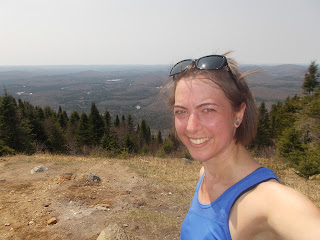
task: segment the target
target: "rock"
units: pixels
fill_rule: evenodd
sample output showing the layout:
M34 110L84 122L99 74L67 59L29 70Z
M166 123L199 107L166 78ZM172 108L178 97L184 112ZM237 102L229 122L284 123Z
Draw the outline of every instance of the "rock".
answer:
M309 180L320 180L320 174L315 174L317 175L309 176Z
M187 164L191 164L192 162L192 160L186 158L182 158L181 161L182 162Z
M65 173L61 175L60 174L60 179L59 184L61 184L66 181L70 181L72 179L73 173Z
M48 168L44 166L38 166L36 167L31 170L31 174L33 174L37 172L41 172L49 170L48 169Z
M99 183L101 181L100 177L94 174L90 173L88 174L87 175L87 180L91 182L94 182Z
M109 225L104 229L103 229L97 239L98 240L128 240L128 237L124 230L118 225L118 224L114 223Z
M47 224L49 225L53 225L57 223L57 219L54 217L50 218L48 221L47 219Z

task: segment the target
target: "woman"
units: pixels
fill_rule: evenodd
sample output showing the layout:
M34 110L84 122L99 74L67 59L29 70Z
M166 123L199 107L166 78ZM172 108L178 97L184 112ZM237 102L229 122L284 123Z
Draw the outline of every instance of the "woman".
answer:
M200 178L188 213L182 225L181 240L227 239L320 239L320 211L312 202L300 193L290 188L280 184L278 179L270 169L261 167L250 155L245 147L255 135L257 124L257 117L255 104L251 93L244 79L236 68L235 62L220 55L211 55L195 60L188 59L177 63L172 69L169 75L173 77L174 90L171 101L174 111L176 132L182 143L186 146L193 158L201 162L203 166L200 171Z

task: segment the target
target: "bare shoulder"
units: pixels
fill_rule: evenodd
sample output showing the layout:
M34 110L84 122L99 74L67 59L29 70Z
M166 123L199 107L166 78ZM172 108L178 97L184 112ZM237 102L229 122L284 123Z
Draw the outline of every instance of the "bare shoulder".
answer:
M317 239L313 237L320 236L320 210L311 200L297 190L281 184L274 180L271 180L260 184L252 191L248 193L244 202L248 206L250 205L258 209L263 207L263 210L259 210L260 216L264 217L268 223L267 227L279 237L279 239Z
M270 211L276 207L284 207L284 209L291 207L291 208L299 206L300 210L302 207L305 211L309 210L313 213L320 213L318 207L307 197L300 192L292 188L279 183L275 180L271 180L266 182L259 184L256 189L252 193L252 197L258 197L266 200L263 200L267 202L270 207ZM293 212L296 209L292 209ZM282 209L277 209L280 210Z

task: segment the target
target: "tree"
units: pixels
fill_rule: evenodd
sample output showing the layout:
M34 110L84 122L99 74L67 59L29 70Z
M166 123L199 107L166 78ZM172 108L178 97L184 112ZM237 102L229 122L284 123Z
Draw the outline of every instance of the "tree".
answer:
M79 146L87 145L91 145L92 141L91 140L91 133L89 127L89 121L88 116L84 113L82 113L80 117L79 125L77 130L76 131L76 141Z
M119 117L120 116L116 115L116 120L115 118L114 125L115 127L119 127L120 123Z
M302 140L302 133L295 128L293 127L288 127L283 131L283 135L279 138L278 147L277 145L278 149L279 155L290 162L295 165L298 165L300 160L300 156L303 154L304 150Z
M260 105L258 109L258 123L257 134L254 140L253 141L252 145L260 149L263 147L270 146L272 142L270 135L270 131L269 118L268 110L266 108L264 100Z
M6 89L4 89L4 95L1 99L0 104L0 139L3 141L4 145L19 152L23 152L31 154L35 151L34 147L32 131L31 126L27 118L21 118L21 114L18 109L15 98L8 94ZM21 105L22 109L24 107Z
M302 87L310 96L310 93L314 91L317 86L319 85L319 82L317 80L318 70L318 66L315 61L312 61L308 69L308 71L305 75L304 81Z
M163 142L161 131L159 130L157 134L157 144L161 145Z
M106 134L108 135L110 134L111 122L111 117L109 112L107 108L106 108L104 116L105 128Z
M148 144L150 143L151 137L150 129L147 125L145 120L143 119L142 119L140 128L142 141L142 145L145 144L149 145Z
M127 128L130 133L134 130L134 125L133 120L131 115L129 114L127 118L127 122L126 120L127 124L126 123L127 127Z
M92 102L91 109L89 116L89 125L91 133L92 143L93 144L99 145L102 138L105 132L105 125L103 119L103 118L99 112L94 102Z
M67 148L67 145L65 136L59 124L54 117L49 117L51 118L46 119L44 123L46 133L47 137L47 142L46 144L49 151L53 153L62 153L66 152Z

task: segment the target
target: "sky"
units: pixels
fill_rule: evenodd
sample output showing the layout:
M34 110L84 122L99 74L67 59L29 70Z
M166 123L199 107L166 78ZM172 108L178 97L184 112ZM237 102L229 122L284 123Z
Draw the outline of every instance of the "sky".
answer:
M173 64L183 59L196 58L212 54L222 54L228 51L233 51L232 56L241 64L309 64L314 60L320 63L320 0L177 0L0 0L0 65L50 65L145 64L149 65L160 64Z

